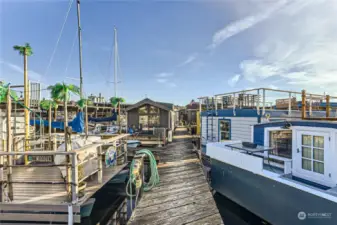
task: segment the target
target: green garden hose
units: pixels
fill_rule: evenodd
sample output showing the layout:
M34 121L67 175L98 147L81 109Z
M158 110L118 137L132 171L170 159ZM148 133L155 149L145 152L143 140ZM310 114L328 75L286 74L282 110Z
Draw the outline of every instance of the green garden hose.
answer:
M143 149L136 152L136 156L138 154L144 154L148 156L150 163L151 175L149 181L143 185L144 191L149 191L154 187L160 182L159 175L157 167L156 159L155 158L151 151L147 149ZM133 159L130 166L129 178L128 182L126 186L126 192L129 197L133 197L132 190L132 184L133 184L138 188L141 186L142 182L143 182L138 170L139 164L140 162Z

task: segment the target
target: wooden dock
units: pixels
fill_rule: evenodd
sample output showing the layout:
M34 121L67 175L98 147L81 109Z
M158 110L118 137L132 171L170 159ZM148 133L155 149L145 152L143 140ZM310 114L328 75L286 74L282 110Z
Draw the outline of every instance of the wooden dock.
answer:
M182 225L195 225L199 224L218 225L223 224L223 222L211 193L196 152L193 149L191 138L187 134L186 128L178 128L175 133L174 141L160 150L156 149L153 153L159 157L160 162L158 166L160 178L160 184L148 192L144 193L129 221L128 225L163 225L167 224Z

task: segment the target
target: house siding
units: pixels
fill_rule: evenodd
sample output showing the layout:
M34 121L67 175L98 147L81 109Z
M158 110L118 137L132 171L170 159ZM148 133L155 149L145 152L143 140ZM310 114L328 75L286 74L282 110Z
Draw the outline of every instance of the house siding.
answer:
M230 120L231 126L231 140L251 141L251 126L259 122L257 117L206 117L202 117L202 144L206 146L206 138L208 142L216 142L220 141L219 138L219 120L223 119ZM208 119L208 123L207 125L207 121ZM212 121L213 119L213 123L212 125Z
M127 119L128 123L127 121L128 126L131 126L136 125L134 126L139 127L139 119L138 108L130 110L129 109L127 116L128 117Z

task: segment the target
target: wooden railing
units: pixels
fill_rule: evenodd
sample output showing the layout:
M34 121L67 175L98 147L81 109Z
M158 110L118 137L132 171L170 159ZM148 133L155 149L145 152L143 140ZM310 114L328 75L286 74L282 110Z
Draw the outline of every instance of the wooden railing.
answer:
M13 200L13 184L18 183L18 181L13 180L13 168L22 167L28 168L35 167L57 167L65 169L67 171L66 179L59 182L51 181L36 181L28 179L23 181L21 179L19 183L36 184L65 184L67 188L69 198L68 201L74 203L78 202L79 184L96 173L98 185L103 182L103 165L104 157L103 148L112 145L116 146L116 161L123 156L126 163L127 155L126 148L127 150L126 142L121 140L129 135L122 135L96 142L78 149L66 152L56 151L36 151L14 152L6 152L0 151L0 162L3 162L0 167L0 205L4 200L2 194L4 185L6 184L7 193L10 200ZM15 165L14 159L20 156L42 157L49 157L53 158L57 156L65 156L66 160L62 160L62 163L57 164L53 163L45 164L41 163L39 164ZM92 167L92 171L85 173L80 171L84 164L97 161L97 168ZM125 151L118 151L118 148L123 148ZM117 145L117 141L119 141L120 145ZM6 179L4 173L6 171ZM6 164L4 162L6 157Z

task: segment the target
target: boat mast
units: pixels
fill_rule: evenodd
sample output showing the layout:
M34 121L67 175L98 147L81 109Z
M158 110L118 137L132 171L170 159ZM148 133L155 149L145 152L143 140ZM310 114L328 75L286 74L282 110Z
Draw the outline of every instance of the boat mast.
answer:
M114 29L114 95L116 99L117 95L117 53L118 55L117 48L117 30L115 26Z
M80 16L80 0L77 0L77 14L78 28L78 32L79 50L79 60L80 78L80 97L82 100L83 96L83 84L82 67L82 42L81 33Z

